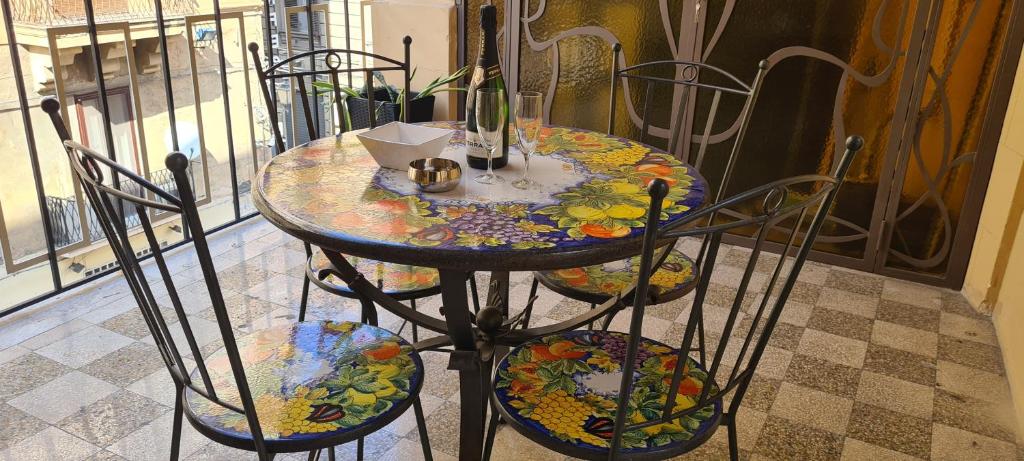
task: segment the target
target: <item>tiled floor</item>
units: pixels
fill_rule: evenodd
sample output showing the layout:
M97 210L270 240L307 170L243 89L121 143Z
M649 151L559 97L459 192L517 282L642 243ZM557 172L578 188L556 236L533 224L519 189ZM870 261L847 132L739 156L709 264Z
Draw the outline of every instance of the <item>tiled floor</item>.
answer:
M974 312L957 293L812 263L804 271L739 413L741 456L748 459L976 459L1024 460L1024 449L1019 447L1000 353L989 318ZM0 322L0 460L167 459L173 400L171 382L124 283L112 278L86 291L70 294ZM302 246L258 219L215 236L211 241L236 329L243 332L271 324L294 321L301 285ZM458 391L454 374L446 370L446 355L424 354L429 376L421 395L436 460L453 459L457 452ZM187 252L169 257L178 279L193 281L181 290L204 353L215 351L221 343L195 260ZM421 458L411 412L367 441L371 460L404 460ZM656 339L678 341L689 300L651 308L644 326L647 335ZM208 442L187 425L181 449L187 459L250 460L251 455ZM503 427L498 436L495 459L562 459ZM356 319L356 305L319 291L312 292L310 318ZM546 323L566 318L587 307L542 290L535 312ZM724 319L727 310L721 307L739 272L726 269L716 278L709 294L708 325ZM689 459L725 459L724 429ZM513 301L526 299L529 274L513 274ZM724 260L737 266L746 260L742 249L731 249ZM397 330L398 319L383 314L382 325ZM432 299L423 308L437 313L438 300ZM626 316L620 316L613 328L624 329Z

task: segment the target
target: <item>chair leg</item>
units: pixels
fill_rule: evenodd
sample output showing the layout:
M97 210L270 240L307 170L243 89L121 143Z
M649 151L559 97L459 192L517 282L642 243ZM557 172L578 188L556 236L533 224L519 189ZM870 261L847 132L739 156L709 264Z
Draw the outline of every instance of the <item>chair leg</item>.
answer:
M419 397L417 397L413 403L414 411L417 422L417 427L425 461L432 461L432 452L429 441L424 415Z
M496 409L492 408L491 411L492 413L490 418L488 424L483 455L483 461L489 461L493 447L494 442L496 435L497 428L500 422L500 417Z
M528 328L529 324L530 317L532 314L533 303L530 303L527 307L525 312L523 316L522 327L524 329ZM538 279L534 276L531 286L530 292L527 298L528 300L532 300L536 295L539 285Z
M730 455L730 461L738 461L738 455L739 453L736 426L735 414L729 415L729 421L727 425L728 438Z
M172 429L172 437L170 453L170 461L176 461L179 459L180 449L180 442L182 429L183 407L182 397L183 389L177 385L176 390L175 404Z
M475 313L479 313L480 307L478 290L475 277L471 272L469 279L471 293L474 310Z
M320 456L321 450L312 450L314 451L310 451L307 457L307 461L318 461Z
M416 324L412 322L412 331L413 343L418 342L418 328ZM411 299L410 304L413 311L416 311L417 308L415 299Z
M609 329L614 317L624 309L623 307L618 307L609 312L602 324L601 330L606 331Z
M367 298L361 297L360 300L362 308L362 323L366 323L370 325L377 326L378 324L378 319L376 309L373 301Z
M310 281L308 277L304 277L303 282L300 304L298 318L298 322L304 322L308 303L309 290L310 286Z
M305 277L305 269L304 272L303 283L302 290L299 311L298 319L300 322L304 321L308 303L310 281L306 275ZM310 244L304 241L304 246L307 262L312 255L312 249Z
M592 321L588 323L588 330L593 330L594 328L594 322ZM595 309L596 308L596 304L594 303L590 303L590 309L591 311Z

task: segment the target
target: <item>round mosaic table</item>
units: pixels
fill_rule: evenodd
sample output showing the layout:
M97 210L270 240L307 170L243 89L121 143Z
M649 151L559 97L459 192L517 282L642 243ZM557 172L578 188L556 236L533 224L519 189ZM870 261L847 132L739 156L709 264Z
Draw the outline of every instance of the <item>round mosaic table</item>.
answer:
M445 317L443 321L415 313L390 300L349 266L345 279L353 290L361 291L380 305L424 326L447 333L455 350L449 368L459 369L462 400L460 459L479 459L483 436L483 414L491 357L478 351L478 332L474 328L464 285L468 272L493 271L490 300L507 303L507 271L547 270L592 265L623 259L639 252L649 198L645 186L658 177L672 186L663 206L662 221L681 220L703 204L707 182L692 168L660 150L622 138L579 129L545 126L538 153L531 159L530 175L540 186L525 191L514 188L509 183L523 173L523 156L511 145L508 166L498 171L507 181L497 185L480 185L471 179L480 172L466 166L463 130L452 121L430 125L457 130L441 156L461 162L464 178L455 190L443 193L420 193L402 171L380 168L351 132L298 146L272 159L258 173L253 202L267 219L290 234L324 249L336 266L348 266L339 253L393 263L439 268Z

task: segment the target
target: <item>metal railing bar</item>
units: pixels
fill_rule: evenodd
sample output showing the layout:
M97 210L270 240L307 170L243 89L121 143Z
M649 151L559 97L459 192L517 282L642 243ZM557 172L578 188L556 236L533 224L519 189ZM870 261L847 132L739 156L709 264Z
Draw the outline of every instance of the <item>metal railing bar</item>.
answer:
M229 93L227 78L225 49L223 37L224 33L220 0L213 0L214 14L214 20L217 31L216 38L219 50L218 61L220 75L222 96L224 105L226 130L226 139L228 150L229 169L231 182L234 217L237 221L240 217L240 204L237 177L237 170Z
M0 319L20 311L33 305L87 284L100 279L110 274L120 272L120 266L114 266L114 267L86 278L64 285L59 288L29 299L4 310L0 311ZM239 218L216 226L206 231L206 235L211 235L257 216L260 214L254 211ZM184 239L180 241L167 246L163 248L164 252L172 250L192 242L192 239ZM140 262L152 257L152 253L139 258ZM8 0L0 0L5 2Z
M349 0L343 0L343 10L345 17L344 23L345 37L345 46L346 50L351 50L351 35L349 9ZM348 75L347 73L348 85L351 89L353 85L352 64L352 56L350 51L346 56L347 62ZM362 65L365 66L365 56L362 59ZM365 41L363 44L364 51L366 47Z
M100 109L104 127L104 136L106 143L106 152L108 157L116 163L117 157L112 130L112 123L109 110L107 90L104 76L99 44L97 26L95 19L93 0L84 0L84 4L89 38L93 61L95 77L97 84L97 99ZM112 175L111 179L115 188L120 188L119 174L115 171L111 171ZM118 211L122 211L123 207L118 203Z
M170 69L167 38L165 28L165 19L163 13L163 7L162 0L154 0L154 5L161 51L161 61L163 69L163 75L166 103L173 151L180 151L179 140L176 123L176 117L175 104L172 89L172 83Z
M316 50L314 35L314 27L313 0L306 0L305 10L307 18L307 31L309 51ZM313 103L317 107L313 112L314 120L314 124L319 130L320 124L319 100L315 86L316 76L314 75L310 81L313 92ZM317 66L314 55L309 54L309 69L316 70ZM314 135L311 131L309 134L311 141ZM320 133L318 131L316 137L319 137ZM302 91L305 92L304 86Z
M58 265L51 220L49 218L37 147L35 143L34 134L20 60L17 48L15 29L12 20L11 6L8 0L0 0L5 25L12 69L17 91L34 183L37 202L43 227L49 267L54 290L60 290L62 286Z
M264 24L264 49L268 52L267 56L268 62L267 67L273 64L273 52L271 34L272 25L270 16L270 0L263 0Z

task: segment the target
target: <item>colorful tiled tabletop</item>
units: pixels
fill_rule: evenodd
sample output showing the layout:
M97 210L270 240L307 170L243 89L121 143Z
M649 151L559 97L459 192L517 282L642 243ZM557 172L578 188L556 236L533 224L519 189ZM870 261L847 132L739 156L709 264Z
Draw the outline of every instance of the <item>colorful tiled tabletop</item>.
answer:
M255 200L258 208L274 223L304 240L348 254L405 264L472 270L508 270L553 269L605 262L630 256L638 250L649 200L645 185L660 177L672 186L663 206L662 220L679 220L703 204L707 182L691 167L660 150L630 140L586 130L551 126L544 128L538 153L531 160L530 175L540 186L523 191L508 184L523 173L524 161L516 147L510 146L509 165L497 172L509 180L499 185L480 185L471 179L480 172L465 165L464 135L456 121L431 124L457 131L441 156L461 162L464 173L459 187L447 193L420 193L402 171L380 168L352 133L316 140L275 157L259 172Z

